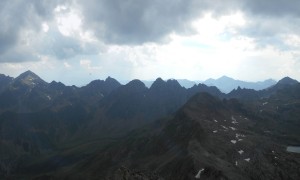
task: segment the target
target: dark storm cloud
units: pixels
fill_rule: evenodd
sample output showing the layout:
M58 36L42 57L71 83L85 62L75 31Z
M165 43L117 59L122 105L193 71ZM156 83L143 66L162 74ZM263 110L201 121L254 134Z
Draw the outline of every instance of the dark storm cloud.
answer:
M247 20L247 25L238 30L240 34L253 38L259 47L264 47L268 45L274 46L281 50L290 50L296 48L292 46L287 44L285 37L288 35L295 34L300 36L300 28L298 24L300 23L300 0L263 0L265 1L257 0L247 0L241 6L241 11L246 14Z
M190 33L191 29L189 25L191 20L199 16L204 8L205 10L207 5L206 1L188 0L111 0L104 0L100 1L92 0L87 0L82 3L80 7L82 10L86 27L92 29L98 37L108 43L125 44L141 44L145 42L155 42L164 40L165 37L172 32L181 33Z
M204 12L211 12L216 17L239 11L243 12L249 21L247 25L241 29L241 34L255 38L262 38L260 42L266 37L270 39L271 36L281 33L299 32L292 21L299 19L300 11L300 0L246 0L242 1L238 0L230 0L226 1L214 0L145 0L103 0L101 1L91 0L85 1L78 1L79 6L83 13L85 26L93 31L99 39L109 44L142 44L146 42L160 42L166 40L169 34L173 32L180 34L191 33L194 31L189 24ZM282 20L281 24L276 23L278 19ZM269 40L265 43L272 42Z
M95 44L82 43L79 39L64 36L60 34L49 37L34 45L39 47L28 47L24 46L24 33L28 30L35 32L40 32L42 22L48 22L54 19L54 9L59 5L64 4L69 8L73 8L82 12L83 29L93 31L100 43L113 44L138 45L149 42L161 43L167 41L170 34L175 33L182 35L193 33L191 22L200 17L202 13L210 12L217 18L220 16L240 11L244 14L247 21L245 26L237 30L239 34L254 38L260 44L281 44L280 46L287 48L281 36L283 34L296 34L300 35L300 29L298 25L300 21L300 0L294 0L196 0L84 0L19 0L15 1L5 0L0 0L0 62L9 62L28 61L38 59L36 54L49 55L54 56L59 59L69 58L81 54L96 53L99 49L91 47Z
M18 57L10 58L9 57L17 56L8 54L13 50L20 51L20 55L27 52L20 49L17 49L22 42L20 41L23 37L21 36L25 35L21 33L26 30L39 31L41 27L41 23L50 19L53 17L53 9L62 1L52 0L51 1L45 0L21 0L15 1L5 0L1 0L0 5L0 26L1 24L0 33L0 61L12 61L25 61L29 59L25 58L22 58L22 56Z

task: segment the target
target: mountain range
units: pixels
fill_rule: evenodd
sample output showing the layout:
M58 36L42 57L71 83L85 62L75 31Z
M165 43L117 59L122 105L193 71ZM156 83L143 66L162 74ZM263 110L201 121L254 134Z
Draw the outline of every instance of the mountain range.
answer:
M216 86L221 92L228 93L235 89L239 88L237 87L244 88L258 90L262 90L272 86L276 84L277 83L276 81L272 79L268 79L264 81L252 82L243 81L234 79L226 76L223 76L217 79L213 79L211 78L204 81L193 81L185 79L177 79L180 85L186 88L190 88L197 84L201 83L206 85L209 86ZM148 87L150 87L154 81L149 81L143 80L143 83Z
M300 154L287 151L287 146L300 146L300 83L288 77L283 78L275 84L259 90L247 89L241 86L226 94L222 92L215 86L209 86L200 83L189 88L182 87L178 81L173 79L165 81L158 77L149 88L140 80L133 80L123 86L116 80L110 77L104 80L95 80L83 87L67 86L62 83L53 81L48 84L32 71L27 71L15 78L0 75L0 179L7 179L300 179Z

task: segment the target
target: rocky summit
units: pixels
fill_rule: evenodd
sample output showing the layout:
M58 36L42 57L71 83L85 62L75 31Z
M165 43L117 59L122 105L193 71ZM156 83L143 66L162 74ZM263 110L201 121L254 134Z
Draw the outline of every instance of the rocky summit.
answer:
M0 179L79 179L123 179L128 180L199 179L250 180L255 179L296 180L300 179L300 93L300 83L288 77L281 80L276 84L261 90L238 88L227 94L223 93L217 88L199 84L189 88L182 87L176 80L163 81L160 77L148 88L141 80L134 80L124 85L109 76L106 80L96 80L83 87L67 86L59 82L47 83L31 71L27 71L16 78L11 78L4 75L0 75Z

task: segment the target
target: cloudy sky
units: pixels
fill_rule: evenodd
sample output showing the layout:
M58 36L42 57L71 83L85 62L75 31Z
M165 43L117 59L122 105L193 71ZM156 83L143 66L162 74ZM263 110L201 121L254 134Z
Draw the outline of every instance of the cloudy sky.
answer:
M158 77L196 80L204 80L208 78L216 78L225 75L238 79L250 81L257 81L272 78L277 80L287 75L300 81L300 0L167 0L23 0L0 0L0 73L14 77L29 69L36 73L48 82L54 80L69 84L83 85L94 79L105 79L108 75L120 80L142 79L150 80Z

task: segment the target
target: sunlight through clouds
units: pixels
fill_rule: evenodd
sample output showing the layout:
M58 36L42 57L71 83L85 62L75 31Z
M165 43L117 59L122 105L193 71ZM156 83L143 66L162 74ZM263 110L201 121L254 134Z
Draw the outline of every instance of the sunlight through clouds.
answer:
M198 80L204 80L208 78L217 78L224 75L243 80L256 81L270 78L279 79L286 75L300 80L299 66L300 42L300 29L297 25L300 21L298 2L286 3L276 0L271 4L267 2L263 3L247 0L243 1L215 2L211 1L179 0L175 2L168 0L163 0L159 2L147 0L136 3L116 0L106 1L89 0L85 2L76 0L50 1L49 2L25 1L12 2L5 8L1 7L0 15L7 18L0 18L0 22L3 26L0 30L0 72L13 76L27 69L40 71L37 67L44 63L53 69L43 74L49 79L64 70L77 77L83 76L92 71L90 78L104 78L111 76L128 80L135 78L152 80L158 77ZM23 11L19 12L19 7L23 7ZM84 81L77 80L78 85ZM66 81L73 82L72 78ZM279 4L282 8L277 8Z

